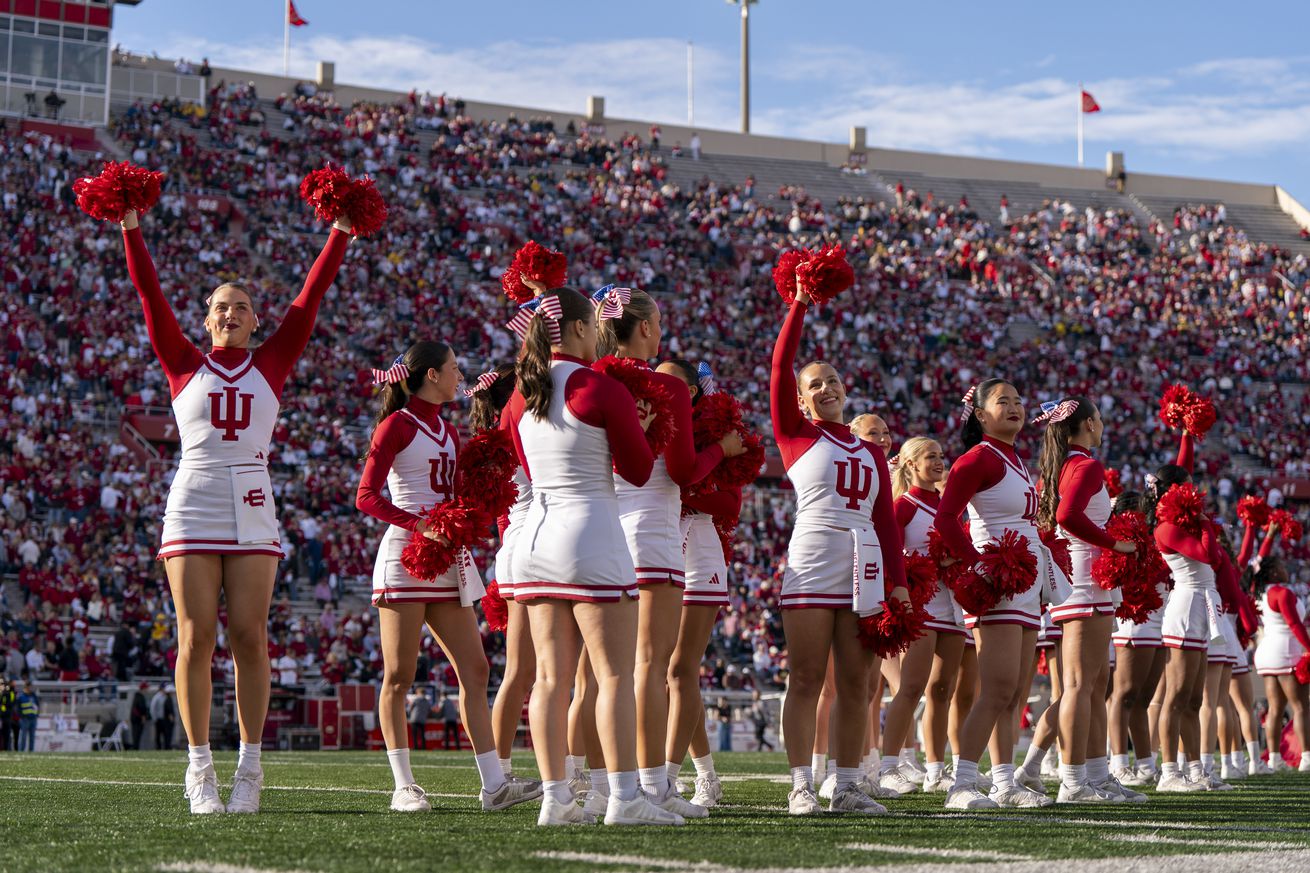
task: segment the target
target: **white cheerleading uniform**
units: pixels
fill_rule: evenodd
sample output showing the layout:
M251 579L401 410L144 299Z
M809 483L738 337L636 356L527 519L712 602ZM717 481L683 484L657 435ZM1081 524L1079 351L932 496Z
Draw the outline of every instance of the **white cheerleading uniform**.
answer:
M495 578L501 596L506 599L514 599L512 566L514 546L532 503L532 485L521 465L515 468L513 481L517 489L517 497L508 514L508 523L501 537L501 544L495 556Z
M522 395L516 391L509 404L516 447L533 487L533 498L515 542L510 565L516 601L543 598L609 603L638 595L635 568L625 540L615 488L615 469L625 470L639 480L652 460L631 396L619 382L589 369L579 360L557 356L551 366L553 390L547 414L541 420L525 410Z
M1056 535L1067 542L1071 564L1070 593L1060 601L1052 600L1049 609L1052 620L1056 622L1100 616L1113 616L1116 606L1123 601L1119 590L1107 591L1096 584L1091 573L1093 564L1102 551L1102 546L1086 541L1061 525L1056 527ZM1090 524L1102 532L1112 513L1111 501L1105 484L1102 466L1080 447L1071 447L1060 478L1061 511L1074 510L1083 524ZM1076 507L1065 507L1066 500L1081 502L1082 495L1077 493L1075 482L1084 478L1094 480L1099 487L1091 494L1080 513ZM1088 536L1095 534L1078 527Z
M459 447L456 431L436 415L436 407L412 397L407 407L392 414L375 432L369 458L379 466L387 465L386 485L392 507L416 520L427 510L453 499ZM373 604L414 602L431 603L460 603L468 607L485 593L480 576L467 549L461 549L450 567L432 580L421 580L409 573L402 564L402 553L412 538L415 524L404 518L404 524L390 523L383 536L373 570L372 598ZM426 421L421 416L425 411L431 416Z
M1161 632L1163 643L1166 647L1205 652L1209 648L1211 639L1222 640L1222 635L1212 632L1218 629L1221 607L1213 569L1209 564L1178 553L1161 553L1170 570L1175 586L1169 594L1163 613Z
M625 539L633 559L638 584L671 583L681 588L684 584L685 574L682 555L681 506L680 488L669 475L664 457L657 457L648 482L639 488L616 476L614 484L619 503L621 523Z
M204 356L203 363L172 401L181 443L181 459L167 499L159 558L196 553L282 555L272 485L268 470L268 454L279 407L279 399L255 363L253 354L247 352L238 367L222 367L212 354Z
M1146 621L1138 624L1121 618L1116 618L1116 627L1112 637L1113 644L1117 647L1148 648L1158 648L1163 646L1162 633L1162 620L1169 593L1167 586L1162 582L1157 584L1157 589L1161 597L1161 606L1150 613Z
M915 494L915 488L896 499L898 520L903 518L906 511L913 512L902 525L905 554L928 554L928 544L929 534L936 520L937 510L935 502ZM936 631L964 635L963 612L947 586L939 581L935 594L924 607L930 617L923 627Z
M694 512L682 518L681 524L685 569L685 584L683 594L683 604L724 607L728 606L728 568L721 541L711 516L701 512Z
M1307 650L1304 641L1308 639L1305 624L1306 609L1290 589L1280 585L1273 585L1259 598L1258 605L1262 628L1253 661L1259 675L1288 675L1293 673L1296 666ZM1295 620L1295 627L1291 620L1293 616Z

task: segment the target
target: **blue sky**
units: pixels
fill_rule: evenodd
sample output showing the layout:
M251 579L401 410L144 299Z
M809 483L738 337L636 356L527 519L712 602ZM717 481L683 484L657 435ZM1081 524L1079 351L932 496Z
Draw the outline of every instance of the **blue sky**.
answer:
M1278 184L1310 206L1310 51L1303 47L1303 2L1177 3L1107 2L1091 5L1025 2L876 2L872 0L764 0L752 9L752 128L757 132L844 142L850 124L864 125L874 146L1074 164L1076 83L1083 81L1104 111L1086 117L1087 164L1102 167L1106 150L1124 150L1128 170ZM588 94L605 94L611 116L679 122L686 121L686 42L696 43L695 105L697 126L736 129L739 12L722 0L698 0L457 3L446 0L296 0L310 26L293 30L292 73L310 77L317 59L336 61L337 81L385 87L430 89L482 100L558 109L581 109ZM282 62L282 0L226 0L220 3L147 0L138 7L117 7L115 40L128 48L167 56L209 57L218 64L280 73Z

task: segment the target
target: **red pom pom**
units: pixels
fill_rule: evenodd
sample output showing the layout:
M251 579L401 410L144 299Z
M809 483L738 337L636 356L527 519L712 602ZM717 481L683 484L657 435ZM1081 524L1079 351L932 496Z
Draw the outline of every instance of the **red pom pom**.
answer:
M402 552L402 566L416 578L429 581L446 572L457 557L460 548L476 545L487 537L489 528L493 520L479 509L465 504L458 499L440 504L426 512L423 517L430 530L446 537L450 545L445 545L416 530Z
M772 272L775 287L785 303L789 306L795 301L796 291L796 268L804 256L802 250L792 249L783 253L778 259Z
M1015 531L1007 529L998 541L983 546L981 559L986 577L999 595L1012 597L1025 592L1037 581L1037 559L1029 547L1029 540Z
M636 401L644 401L649 405L654 417L646 432L647 441L655 455L661 455L676 433L672 413L673 396L667 387L652 377L652 372L642 363L633 359L623 359L612 356L607 356L593 363L594 370L617 380L626 388Z
M506 600L500 595L498 583L494 580L486 586L486 593L480 601L484 617L490 630L494 632L504 632L507 628L509 611Z
M1000 595L987 579L969 569L957 571L950 579L953 596L967 614L978 616L984 615L995 607L1000 599Z
M1288 511L1280 509L1270 512L1269 527L1277 526L1285 543L1300 540L1303 534L1302 524Z
M1161 422L1170 428L1181 428L1184 423L1184 413L1192 393L1186 386L1179 384L1170 384L1165 389L1161 398L1159 416Z
M1124 490L1122 484L1120 472L1116 469L1105 469L1104 474L1105 485L1109 496L1112 500L1121 494Z
M380 230L386 220L388 213L386 204L371 178L365 177L355 181L347 201L346 215L350 222L352 235L359 237L368 237Z
M737 512L730 515L720 515L712 516L714 527L719 537L726 565L731 565L733 558L733 545L737 528L740 520Z
M730 432L735 431L741 434L745 451L740 455L722 459L706 477L688 488L688 493L696 494L747 486L755 481L765 460L764 447L760 437L748 429L743 420L740 402L731 394L716 392L702 397L693 409L693 442L697 452L717 442Z
M884 658L893 657L907 650L913 642L924 636L923 626L930 616L921 606L892 598L883 602L883 610L877 614L861 618L858 623L858 637L865 648Z
M911 603L919 607L925 606L936 595L938 588L938 568L936 563L931 557L916 552L906 555L904 560L906 581Z
M1054 529L1045 529L1039 531L1040 540L1049 550L1055 563L1064 573L1068 578L1072 579L1072 560L1068 541L1056 535Z
M1216 421L1216 414L1212 401L1193 392L1182 384L1172 384L1167 387L1161 398L1160 419L1169 428L1183 428L1191 435L1198 438L1202 437L1209 431Z
M1168 523L1199 536L1205 519L1205 495L1191 483L1185 482L1171 487L1159 501L1156 510L1157 521Z
M460 448L457 467L457 485L461 501L478 509L493 520L507 514L517 498L517 487L513 482L513 475L518 465L517 455L508 432L500 429L490 429L477 433Z
M1267 526L1271 516L1272 510L1264 498L1253 495L1248 495L1239 500L1236 511L1237 516L1244 525L1252 527L1258 530L1263 529Z
M94 177L79 178L72 185L79 208L97 220L120 221L130 211L143 213L147 211L159 200L164 173L153 172L127 162L106 162L100 174Z
M1303 685L1310 685L1310 651L1302 655L1295 666L1294 670L1294 674L1298 682Z
M542 282L549 291L564 286L567 278L567 258L564 254L547 248L531 239L516 252L511 263L502 276L502 289L513 302L521 305L535 298L535 292L522 281L525 279Z
M939 582L950 590L955 591L957 577L970 570L965 562L957 560L949 550L939 531L934 527L929 529L928 538L928 554L938 567ZM967 522L964 528L968 529Z
M314 209L316 217L329 224L343 217L350 221L352 236L369 236L381 228L387 216L387 208L372 179L366 177L353 181L342 168L330 165L311 171L301 180L300 197Z
M1211 400L1193 394L1192 402L1184 412L1184 429L1194 437L1199 438L1204 437L1213 426L1217 419L1216 411Z

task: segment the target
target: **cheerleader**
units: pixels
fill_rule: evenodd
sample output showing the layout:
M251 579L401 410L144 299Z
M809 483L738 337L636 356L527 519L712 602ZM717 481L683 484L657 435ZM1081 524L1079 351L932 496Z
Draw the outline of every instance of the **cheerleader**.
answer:
M1214 535L1217 546L1216 589L1219 594L1223 614L1218 617L1223 638L1217 641L1213 635L1207 650L1207 666L1200 713L1200 740L1202 752L1202 766L1209 790L1231 790L1231 786L1214 774L1214 753L1217 739L1221 754L1225 753L1227 723L1221 714L1231 680L1232 671L1243 652L1240 635L1254 636L1257 620L1250 603L1241 590L1236 570L1230 556L1228 539L1219 525L1214 523Z
M267 463L282 391L311 334L320 302L337 275L350 237L351 224L339 219L277 330L253 350L250 343L260 324L250 291L238 283L224 283L208 295L204 325L212 340L212 352L204 354L185 336L161 288L134 211L121 220L129 273L142 302L150 341L167 377L181 444L180 463L169 490L158 557L163 561L177 615L178 654L175 675L179 713L189 742L185 792L192 813L258 812L263 781L260 753L270 691L267 626L278 561L283 555ZM241 743L231 796L226 808L220 798L210 750L211 662L218 631L220 595L224 598L228 639L235 667L236 701Z
M453 351L442 342L416 342L385 371L375 371L378 382L386 385L356 497L357 509L388 524L374 565L372 602L377 609L384 673L377 711L395 783L390 809L407 812L431 809L424 790L417 785L411 770L404 701L414 679L423 626L427 626L452 664L458 680L461 718L472 744L481 783L480 798L483 810L498 810L540 796L539 782L507 777L498 758L487 702L488 664L472 604L485 593L468 551L462 548L452 567L432 581L416 579L402 565L402 552L414 532L438 540L441 536L428 528L420 514L454 497L459 433L439 417L441 404L453 401L462 375Z
M821 808L814 790L814 774L805 757L814 748L816 707L830 653L833 661L837 694L833 715L836 725L837 784L829 810L878 814L886 810L857 787L866 734L869 673L876 658L858 639L858 621L862 614L876 614L885 595L907 600L900 531L896 524L886 460L880 449L853 436L842 422L846 396L839 374L826 362L812 362L801 369L799 383L792 371L810 298L798 290L773 352L770 387L770 408L774 433L786 470L797 491L798 508L780 595L791 670L782 717L793 784L788 803L791 815L816 814Z
M1160 629L1168 589L1163 579L1156 583L1161 605L1141 624L1118 618L1112 640L1117 653L1110 701L1108 705L1108 725L1111 750L1111 773L1122 786L1135 787L1154 784L1156 773L1153 736L1155 731L1149 709L1163 674L1166 657ZM1114 501L1113 514L1143 511L1143 498L1138 492L1123 492ZM1129 740L1137 758L1135 765L1130 761Z
M638 485L621 476L615 483L619 502L620 520L636 569L640 597L636 668L637 748L642 788L653 796L656 804L686 817L705 817L709 810L681 799L668 775L666 737L669 715L668 674L681 620L685 583L682 546L680 489L703 479L721 459L742 453L741 437L735 431L697 454L693 443L690 395L682 378L666 372L656 372L651 376L671 393L675 435L656 462L648 480ZM660 310L653 299L641 290L626 290L626 300L610 300L618 294L612 291L600 304L616 317L603 318L600 323L601 350L645 364L658 354L662 335Z
M1298 771L1310 773L1310 685L1302 684L1295 674L1297 665L1310 651L1310 638L1305 621L1305 609L1288 585L1289 575L1285 564L1278 557L1269 557L1261 562L1252 579L1257 596L1263 631L1255 651L1254 662L1257 671L1264 679L1268 708L1265 725L1270 763L1274 770L1282 769L1280 747L1283 734L1284 711L1290 705L1293 716L1293 726L1301 751Z
M1003 598L984 615L965 614L965 626L972 630L978 647L980 692L961 731L961 746L957 751L956 782L945 803L948 809L1048 806L1052 799L1015 783L1012 765L1017 713L1028 695L1020 680L1031 669L1039 626L1042 589L1059 572L1041 544L1036 526L1038 496L1026 468L1012 445L1024 423L1024 405L1013 385L1003 379L988 379L966 393L962 439L967 451L954 465L938 510L936 527L955 556L970 563L980 576L980 547L1011 529L1026 538L1037 560L1038 581L1018 596ZM989 796L977 788L977 763L990 738L993 785ZM966 534L959 518L968 505L971 528Z
M705 710L700 691L700 669L719 611L728 605L728 568L723 545L716 527L716 518L738 518L742 502L741 488L726 488L685 496L681 523L685 572L681 621L668 673L669 717L667 732L667 768L670 781L677 779L684 758L690 749L696 773L692 804L712 809L722 797L722 786L716 772L704 726ZM657 371L678 377L690 392L693 409L713 379L704 363L699 370L681 359L662 363Z
M1112 512L1103 467L1090 453L1104 442L1104 424L1097 406L1082 396L1047 405L1037 422L1046 422L1040 466L1042 487L1038 510L1038 527L1053 529L1067 543L1072 567L1071 594L1048 609L1053 621L1061 625L1061 693L1058 718L1060 746L1063 754L1057 803L1098 803L1125 800L1146 801L1145 795L1124 789L1110 773L1106 750L1107 716L1105 702L1110 670L1109 655L1116 603L1112 592L1102 589L1092 578L1092 564L1104 548L1128 555L1137 551L1134 542L1116 540L1103 529Z
M537 676L530 704L530 722L538 766L545 781L539 825L568 825L595 821L574 802L565 765L569 700L581 644L585 644L597 683L596 719L610 788L606 824L679 825L684 818L652 804L640 787L637 772L635 708L633 687L638 591L631 554L624 545L614 474L635 485L646 484L655 461L644 435L651 416L640 417L630 394L618 382L589 369L596 356L597 314L588 297L567 286L547 292L532 311L517 369L518 384L509 406L510 428L522 465L533 484L533 500L511 557L515 601L525 604L537 659Z
M924 636L912 643L901 659L898 691L886 710L879 775L880 786L902 795L918 790L918 785L906 771L900 754L912 735L914 711L919 701L930 688L923 713L923 736L927 763L924 790L946 791L944 776L946 735L950 696L963 655L965 634L961 611L946 585L938 583L936 592L926 606L931 618L924 626ZM928 554L928 535L935 522L940 496L936 486L946 477L941 445L926 437L913 437L902 446L893 475L894 504L897 521L903 532L905 553Z
M1241 660L1233 672L1229 687L1229 697L1241 731L1240 741L1245 741L1245 755L1240 747L1238 737L1234 737L1234 748L1229 761L1230 776L1240 779L1244 776L1267 775L1273 772L1260 756L1259 724L1254 711L1255 700L1252 678L1252 661L1244 646L1240 654ZM1276 526L1266 535L1256 557L1252 557L1257 532L1256 525L1247 519L1244 525L1243 541L1236 564L1243 573L1242 595L1249 598L1253 589L1250 577L1270 555L1277 535ZM1258 603L1254 607L1258 615Z
M506 650L505 667L492 708L492 724L498 756L502 769L508 776L512 771L512 751L522 717L523 706L531 689L535 672L535 656L524 608L513 599L513 582L510 570L513 548L532 499L531 484L520 465L515 470L513 481L516 488L516 500L505 518L496 520L501 543L495 557L495 579L499 593L505 599L507 615L504 635ZM475 432L509 424L507 416L502 423L502 412L515 388L514 366L506 364L480 376L473 389L464 392L472 398L470 422Z

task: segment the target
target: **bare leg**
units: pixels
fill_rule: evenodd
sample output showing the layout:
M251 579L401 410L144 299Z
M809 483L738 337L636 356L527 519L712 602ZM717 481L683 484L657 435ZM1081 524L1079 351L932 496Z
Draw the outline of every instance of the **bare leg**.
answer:
M175 669L176 696L179 716L190 745L199 746L209 743L210 717L212 694L211 665L217 636L219 595L222 584L222 556L199 554L167 558L165 567L177 617L178 653Z
M832 707L836 698L836 691L834 675L834 664L830 651L826 658L827 664L822 686L816 706L815 723L815 734L813 748L813 755L827 755L830 747L830 720ZM817 779L821 779L823 774L815 774ZM789 681L788 696L791 693Z
M922 721L926 761L931 762L944 762L950 712L950 703L959 673L965 646L964 636L953 633L938 633Z
M378 604L378 625L384 665L383 680L379 696L378 714L379 726L388 751L410 748L410 744L405 715L406 697L414 681L425 613L425 603L383 603Z
M527 610L537 662L537 675L529 704L531 729L536 760L543 780L563 781L569 778L565 764L568 736L568 713L569 699L580 650L579 632L573 616L573 604L567 601L548 599L528 601Z
M1310 686L1300 684L1294 675L1286 675L1276 677L1292 711L1293 728L1303 753L1310 750ZM1281 732L1273 744L1281 750Z
M839 610L835 615L832 644L837 697L833 713L836 726L835 746L832 750L837 766L843 768L858 768L865 752L866 722L868 715L867 693L869 678L876 656L864 647L857 637L858 619L853 611Z
M784 609L782 615L791 669L789 674L787 694L783 704L782 719L790 767L810 766L809 756L816 747L817 709L829 662L835 621L835 611L824 609Z
M427 604L425 621L454 668L459 685L459 704L463 725L476 754L495 751L495 743L488 704L488 676L489 668L474 610L455 603Z
M978 762L995 728L1004 720L998 753L1003 752L1007 740L1011 750L1013 746L1013 719L1010 711L1020 683L1020 677L1026 673L1022 649L1035 638L1035 631L1029 632L1018 625L978 625L974 632L978 650L979 692L960 731L961 745L956 753L962 760ZM1003 761L1009 763L1010 756L1006 754Z
M1270 767L1275 767L1281 755L1281 741L1283 734L1285 710L1292 695L1287 693L1294 690L1285 685L1278 676L1264 676L1268 708L1265 721L1266 744Z
M642 586L640 592L639 622L636 634L636 666L635 683L637 714L637 747L639 766L643 768L665 767L666 733L669 706L666 682L671 658L676 643L682 608L683 591L669 582Z
M223 557L224 590L228 622L228 638L234 664L237 709L241 740L248 743L261 743L270 694L270 662L268 654L268 629L269 610L276 577L278 558L265 555L242 555Z
M638 767L636 732L637 723L634 674L636 655L632 643L638 636L638 604L624 597L619 603L601 605L582 603L575 604L574 613L586 644L597 685L596 724L606 768L609 772L631 772Z
M905 653L901 661L899 672L899 689L887 708L886 722L883 728L881 753L884 759L897 757L904 746L912 728L915 710L927 687L934 659L939 634L932 630L925 630L924 636L914 642Z
M971 646L966 643L962 655L960 668L950 705L948 723L948 740L955 756L959 758L961 746L961 730L969 715L976 700L979 689L978 661L976 646Z
M535 672L535 655L525 607L512 600L507 601L509 614L506 632L506 665L502 682L498 689L492 711L493 730L495 734L498 758L510 758L522 716L523 705L531 689Z
M1059 720L1060 745L1064 762L1073 765L1085 764L1089 739L1095 722L1100 722L1100 745L1104 749L1104 693L1103 674L1108 671L1107 648L1111 631L1111 619L1107 616L1091 617L1063 622L1063 638L1061 644L1063 673ZM1093 715L1093 709L1101 709L1101 719ZM1100 694L1097 698L1098 683Z
M681 764L692 741L696 724L700 723L703 731L705 711L699 686L700 668L719 610L718 606L698 605L683 605L681 623L668 675L670 710L667 738L666 761Z

